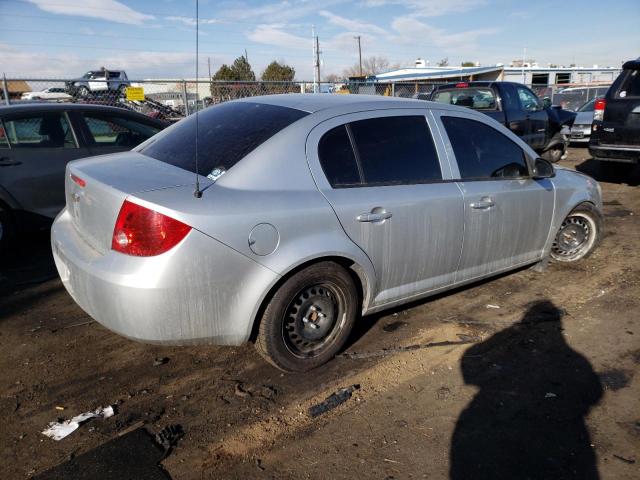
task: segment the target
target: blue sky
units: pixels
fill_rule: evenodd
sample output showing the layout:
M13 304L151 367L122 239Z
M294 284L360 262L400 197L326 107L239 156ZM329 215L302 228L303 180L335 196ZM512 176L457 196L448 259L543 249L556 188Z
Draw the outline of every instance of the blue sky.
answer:
M594 0L534 1L478 0L335 0L227 1L200 0L200 73L206 75L208 56L214 72L223 63L230 63L246 49L257 76L271 60L282 60L295 67L297 79L312 79L312 24L319 36L322 53L322 75L340 72L357 61L357 46L354 36L361 35L363 56L383 56L392 64L409 65L418 56L433 63L447 56L452 65L465 61L477 61L484 65L509 62L522 57L523 47L527 47L527 57L542 63L619 66L622 61L640 56L640 0L621 0L605 2ZM15 76L68 78L102 66L125 69L131 78L170 77L193 77L195 73L195 0L0 0L0 73Z

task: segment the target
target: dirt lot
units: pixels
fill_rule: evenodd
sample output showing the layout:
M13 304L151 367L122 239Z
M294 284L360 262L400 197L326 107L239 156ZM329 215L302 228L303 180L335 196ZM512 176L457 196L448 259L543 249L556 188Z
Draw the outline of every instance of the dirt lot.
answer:
M24 244L0 272L0 423L0 455L4 478L28 478L85 453L141 424L154 433L169 425L180 424L186 433L162 464L172 479L233 478L581 478L638 479L640 464L640 199L638 171L604 169L582 149L574 149L565 164L587 172L603 182L607 234L596 254L574 266L551 264L545 273L523 270L362 321L344 355L309 375L285 375L264 363L250 346L234 348L202 347L177 348L142 345L117 336L91 321L73 302L55 276L45 237ZM90 421L62 441L56 442L39 433L52 421L109 404L118 405L115 417ZM345 404L312 420L306 409L343 386L361 386ZM384 351L416 344L425 348ZM452 342L426 347L429 343Z

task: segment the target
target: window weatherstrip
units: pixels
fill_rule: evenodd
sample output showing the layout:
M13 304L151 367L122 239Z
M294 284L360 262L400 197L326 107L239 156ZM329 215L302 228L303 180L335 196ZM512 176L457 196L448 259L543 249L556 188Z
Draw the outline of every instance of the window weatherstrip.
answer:
M357 167L361 185L366 185L366 182L363 169L362 167L360 154L358 149L349 123L344 125L348 136L355 159Z

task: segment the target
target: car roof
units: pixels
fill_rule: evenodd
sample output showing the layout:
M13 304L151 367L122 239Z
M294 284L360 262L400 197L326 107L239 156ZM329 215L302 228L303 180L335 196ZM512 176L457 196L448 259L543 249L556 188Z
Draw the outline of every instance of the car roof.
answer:
M53 111L93 111L103 113L126 113L135 116L142 117L154 122L165 123L143 114L124 108L105 105L90 104L63 102L58 103L38 102L24 102L26 103L13 104L5 106L0 106L0 115L6 115L10 114L34 112Z
M291 108L311 113L333 109L343 109L348 106L355 110L378 109L407 108L423 108L428 105L437 105L437 109L449 109L456 110L462 108L444 104L429 102L423 100L375 95L353 94L279 94L244 98L236 101L252 103L259 103Z

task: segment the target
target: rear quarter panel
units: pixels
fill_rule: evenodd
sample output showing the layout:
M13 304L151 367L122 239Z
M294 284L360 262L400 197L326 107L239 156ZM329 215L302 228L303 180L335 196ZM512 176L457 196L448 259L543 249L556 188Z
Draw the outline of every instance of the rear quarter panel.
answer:
M309 116L283 130L248 155L204 191L201 199L193 199L193 185L136 194L137 198L167 207L167 213L201 231L278 274L283 277L302 264L317 259L337 256L353 261L363 286L363 311L367 310L375 288L375 273L369 258L345 234L335 214L314 183L305 157L305 144L309 130L319 122ZM257 255L248 241L253 228L260 224L270 224L278 231L276 250L266 255Z

